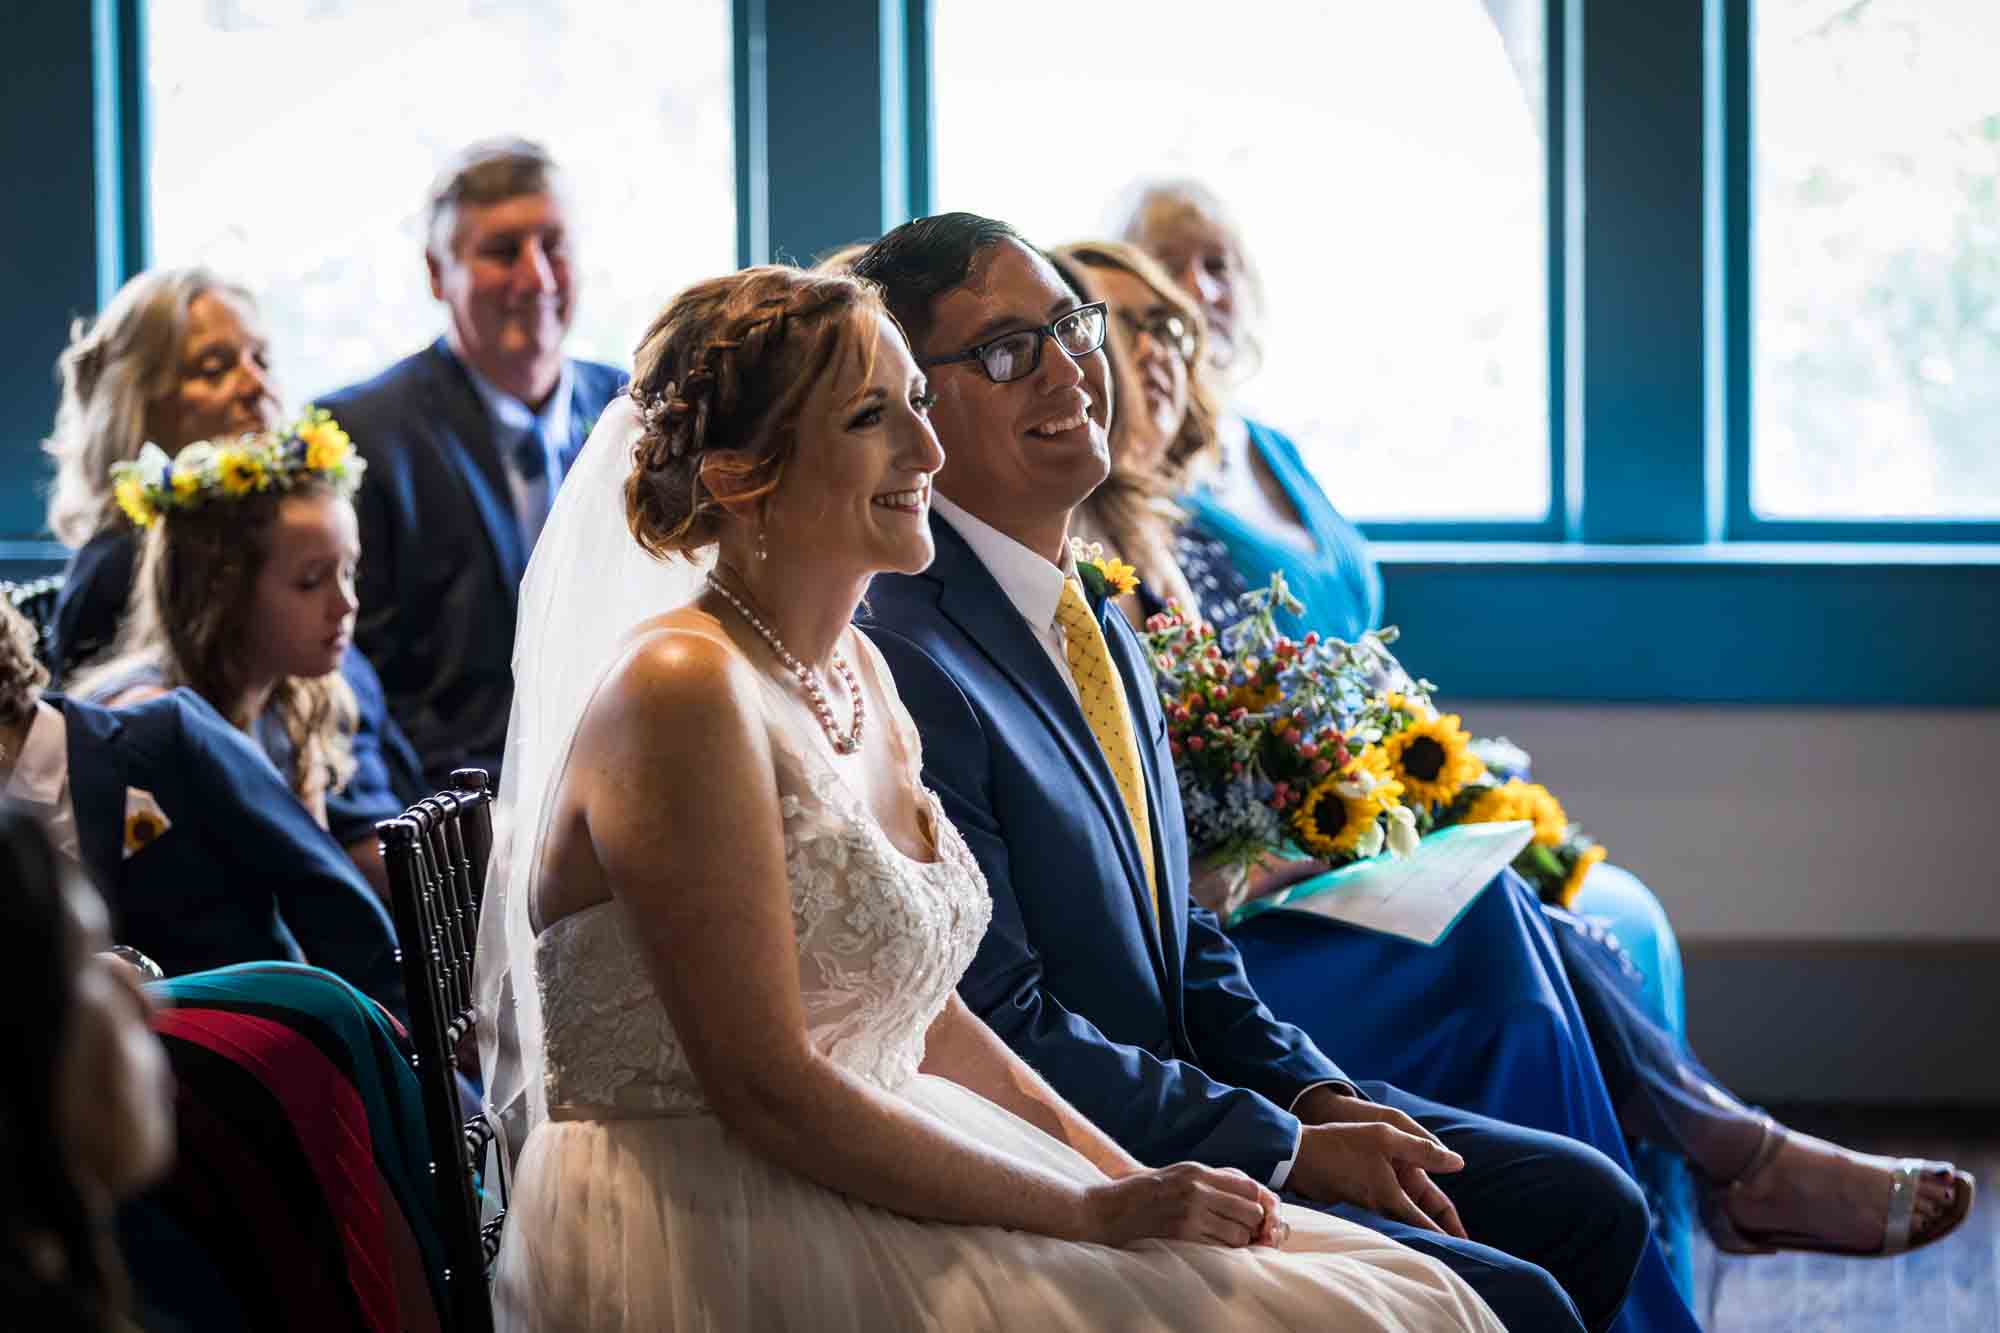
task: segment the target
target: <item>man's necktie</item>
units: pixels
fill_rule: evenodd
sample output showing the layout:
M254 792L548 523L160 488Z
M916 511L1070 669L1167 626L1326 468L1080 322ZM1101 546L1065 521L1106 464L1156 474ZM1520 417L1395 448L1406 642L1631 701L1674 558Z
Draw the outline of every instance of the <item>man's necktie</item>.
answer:
M1065 579L1055 618L1064 632L1066 655L1084 716L1113 774L1137 840L1158 920L1159 900L1146 795L1139 751L1122 681L1097 618L1093 614L1076 578Z
M517 441L513 449L513 460L517 473L528 483L540 482L547 473L547 439L539 417L533 419L528 429Z

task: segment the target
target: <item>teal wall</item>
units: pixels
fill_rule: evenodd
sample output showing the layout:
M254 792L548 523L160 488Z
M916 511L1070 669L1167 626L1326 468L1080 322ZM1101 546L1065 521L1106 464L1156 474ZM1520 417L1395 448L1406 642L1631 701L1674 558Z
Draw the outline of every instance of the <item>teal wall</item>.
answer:
M1548 0L1550 89L1551 459L1555 500L1545 521L1513 525L1378 525L1392 618L1420 648L1419 664L1457 697L2000 706L2000 674L1985 665L2000 634L2000 529L1992 525L1758 525L1747 513L1748 56L1750 0ZM9 274L3 314L11 347L0 414L0 576L50 567L53 553L38 537L46 469L36 451L56 402L52 368L71 316L88 311L146 256L143 0L39 0L14 17L0 60L0 168L23 187L0 223ZM930 206L932 177L930 0L734 0L739 258L808 260L835 245L872 236Z

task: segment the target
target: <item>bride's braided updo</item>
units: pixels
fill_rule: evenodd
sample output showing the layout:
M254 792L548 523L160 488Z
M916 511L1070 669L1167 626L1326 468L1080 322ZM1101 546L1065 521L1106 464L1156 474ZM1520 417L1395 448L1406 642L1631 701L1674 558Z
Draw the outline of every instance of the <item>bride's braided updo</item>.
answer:
M636 351L630 392L642 423L625 489L627 521L636 541L655 557L689 556L718 539L724 508L754 505L774 490L796 445L796 421L806 396L852 339L872 338L871 317L886 311L878 288L852 277L766 265L696 284L673 298L647 331Z

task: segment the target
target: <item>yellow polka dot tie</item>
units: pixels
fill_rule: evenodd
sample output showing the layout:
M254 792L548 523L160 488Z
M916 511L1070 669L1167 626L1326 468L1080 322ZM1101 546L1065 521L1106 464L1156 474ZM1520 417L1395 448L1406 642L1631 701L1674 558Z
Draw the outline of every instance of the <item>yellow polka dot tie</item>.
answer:
M1092 612L1076 578L1066 578L1055 617L1064 634L1066 656L1086 721L1114 776L1139 847L1158 920L1159 903L1146 795L1139 752L1122 682L1099 623Z

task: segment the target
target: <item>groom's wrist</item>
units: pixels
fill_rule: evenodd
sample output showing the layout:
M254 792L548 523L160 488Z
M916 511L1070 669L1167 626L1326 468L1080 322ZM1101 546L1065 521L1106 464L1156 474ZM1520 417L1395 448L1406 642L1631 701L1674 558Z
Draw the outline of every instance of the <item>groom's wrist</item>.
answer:
M1290 1110L1304 1124L1344 1123L1357 1118L1353 1113L1356 1106L1369 1104L1353 1084L1342 1081L1332 1081L1311 1086L1295 1098Z

